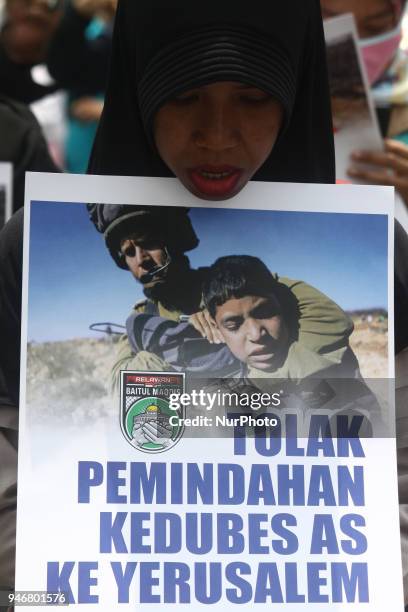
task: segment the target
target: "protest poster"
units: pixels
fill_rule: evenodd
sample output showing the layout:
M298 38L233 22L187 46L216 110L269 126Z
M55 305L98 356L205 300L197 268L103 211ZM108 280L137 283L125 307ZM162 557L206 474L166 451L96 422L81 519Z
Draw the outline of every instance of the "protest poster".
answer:
M353 151L360 150L382 150L383 146L381 134L364 65L358 45L358 37L353 14L345 14L324 21L324 28L326 45L330 92L332 107L336 162L336 180L352 180L347 174L347 170L350 166L350 156Z
M204 202L187 193L175 179L159 179L29 174L26 188L16 590L64 595L73 610L146 610L204 609L235 610L245 605L262 611L282 604L289 611L325 609L378 612L403 609L398 510L393 389L393 190L383 187L251 183L237 197L225 202ZM144 249L145 292L152 296L152 277L170 283L177 262L189 283L181 283L190 297L196 272L204 273L201 290L225 343L205 345L211 366L202 372L204 339L192 328L188 312L176 316L134 305L144 298L141 284L131 276L136 247ZM218 351L233 355L234 373L222 375ZM228 292L237 269L245 282ZM123 357L123 344L135 342L131 356ZM187 235L182 258L178 261L176 247ZM141 218L145 223L141 235L136 230ZM146 238L148 227L159 236ZM295 299L296 318L289 308ZM259 286L257 273L267 280ZM171 258L161 260L156 250Z
M2 162L0 164L0 228L4 225L11 215L12 209L12 166L10 163Z

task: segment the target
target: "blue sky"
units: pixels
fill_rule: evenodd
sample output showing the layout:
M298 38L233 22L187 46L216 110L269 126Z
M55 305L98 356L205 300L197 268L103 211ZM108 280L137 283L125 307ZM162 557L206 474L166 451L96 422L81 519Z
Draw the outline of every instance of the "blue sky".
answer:
M220 256L232 254L248 254L260 257L272 271L284 276L308 282L327 294L346 310L378 306L387 308L387 217L379 215L367 215L274 211L234 210L200 208L191 210L190 215L201 244L189 254L192 266L207 266ZM144 297L140 287L128 272L118 269L105 248L103 238L89 221L85 205L47 202L32 202L31 211L28 340L45 341L100 335L89 331L89 324L100 321L108 321L124 324L133 304Z

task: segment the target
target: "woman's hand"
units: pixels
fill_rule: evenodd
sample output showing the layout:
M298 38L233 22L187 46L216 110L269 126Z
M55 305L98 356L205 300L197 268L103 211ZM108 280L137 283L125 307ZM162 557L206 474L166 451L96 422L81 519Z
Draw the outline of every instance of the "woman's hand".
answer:
M349 167L348 173L351 178L363 181L369 184L377 185L394 186L408 207L408 147L404 144L400 142L387 139L385 142L385 147L383 151L356 151L351 155L352 160L358 164L368 164L374 166L374 169L362 168L358 165Z
M74 101L71 105L70 110L71 116L80 121L84 122L99 121L103 108L103 102L97 98L87 97L83 97Z

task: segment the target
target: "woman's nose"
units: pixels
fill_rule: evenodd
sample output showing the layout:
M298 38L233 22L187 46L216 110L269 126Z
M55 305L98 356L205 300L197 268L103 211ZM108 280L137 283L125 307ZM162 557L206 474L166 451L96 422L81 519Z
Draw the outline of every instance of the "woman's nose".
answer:
M195 141L198 146L204 148L214 151L222 151L236 147L239 140L239 130L232 117L227 105L221 101L214 101L210 103L203 101L201 111L199 115L197 128L195 134Z

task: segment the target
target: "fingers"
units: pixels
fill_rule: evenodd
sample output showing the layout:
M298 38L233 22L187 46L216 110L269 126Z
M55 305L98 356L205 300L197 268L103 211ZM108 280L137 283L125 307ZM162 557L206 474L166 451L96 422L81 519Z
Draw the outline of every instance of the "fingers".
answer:
M212 336L212 343L219 344L223 342L222 336L221 335L217 327L215 322L212 318L209 312L205 309L202 314L203 314L205 319L207 323L208 329L209 329Z
M368 170L364 168L357 168L353 167L348 170L348 174L351 178L363 181L370 184L376 185L391 186L395 186L395 177L391 176L387 171L376 171Z
M397 174L408 176L408 158L403 157L397 150L387 150L383 152L371 151L357 151L352 154L352 159L357 162L372 165L381 168L386 168L393 171Z
M385 149L390 152L399 155L405 159L408 160L408 146L401 142L389 139L387 139L383 142L385 142Z
M211 326L209 322L204 313L205 312L199 312L201 313L197 313L202 325L204 332L204 336L210 343L214 343L214 338Z
M391 140L385 140L384 147L384 151L365 151L367 150L355 151L350 158L358 164L348 168L348 175L357 181L375 185L392 186L398 191L408 205L408 147L404 144L400 142Z
M219 344L222 340L217 328L214 322L210 316L207 310L205 310L196 313L190 316L190 322L199 333L211 343Z
M189 319L190 324L204 337L206 337L205 330L204 326L203 325L201 317L199 315L202 313L196 313L192 315L191 315Z

